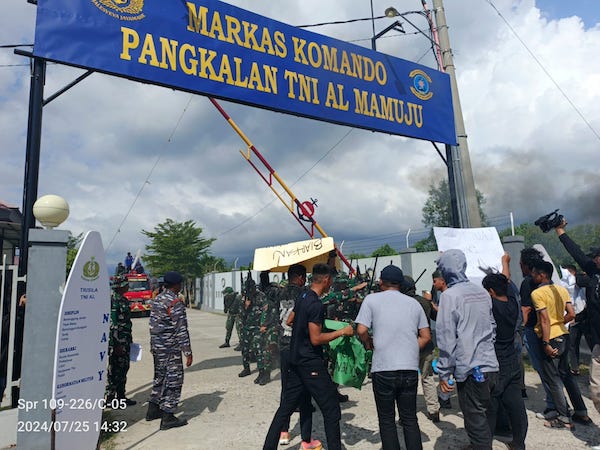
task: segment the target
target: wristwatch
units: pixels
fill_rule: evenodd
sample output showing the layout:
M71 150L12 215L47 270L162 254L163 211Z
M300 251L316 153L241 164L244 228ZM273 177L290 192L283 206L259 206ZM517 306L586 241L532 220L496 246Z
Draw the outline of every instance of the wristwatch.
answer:
M542 345L547 346L548 346L551 344L547 341L542 341Z

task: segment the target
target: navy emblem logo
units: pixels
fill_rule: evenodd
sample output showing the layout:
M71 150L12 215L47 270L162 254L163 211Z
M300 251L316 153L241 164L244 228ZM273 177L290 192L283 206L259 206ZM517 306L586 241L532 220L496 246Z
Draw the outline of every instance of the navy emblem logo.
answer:
M83 269L82 277L84 280L91 281L98 279L100 271L100 267L99 262L95 261L95 257L92 256L91 259L84 264Z
M411 92L418 98L422 100L428 100L432 98L433 94L430 89L431 79L425 72L419 69L414 69L416 70L411 71L409 75L413 82L413 84L410 88Z
M106 14L119 20L134 21L143 19L145 17L142 11L144 4L144 0L92 0L93 4Z

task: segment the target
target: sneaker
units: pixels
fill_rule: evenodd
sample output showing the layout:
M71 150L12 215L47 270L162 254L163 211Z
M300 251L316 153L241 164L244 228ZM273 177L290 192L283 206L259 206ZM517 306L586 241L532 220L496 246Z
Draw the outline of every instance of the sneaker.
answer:
M442 399L441 397L438 397L439 405L440 403L440 408L445 409L452 409L451 401L450 398L446 399Z
M230 344L227 342L226 342L222 344L218 347L221 348L226 348L230 347Z
M427 412L427 418L433 422L433 423L437 423L440 422L440 418L439 411L438 412L432 413Z
M289 432L281 432L280 435L279 441L279 445L288 445L290 441L290 436Z
M321 450L322 448L322 444L319 440L313 439L309 442L302 441L301 445L301 449L304 450Z
M339 403L344 403L348 401L349 400L349 396L345 394L342 394L338 391L337 395Z

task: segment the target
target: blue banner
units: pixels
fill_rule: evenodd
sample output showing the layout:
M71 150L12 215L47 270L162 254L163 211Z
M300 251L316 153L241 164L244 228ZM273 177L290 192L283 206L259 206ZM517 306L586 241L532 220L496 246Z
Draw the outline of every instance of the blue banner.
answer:
M50 60L141 81L328 122L455 145L456 141L449 75L427 67L281 23L216 0L197 1L91 0L38 0L34 55Z

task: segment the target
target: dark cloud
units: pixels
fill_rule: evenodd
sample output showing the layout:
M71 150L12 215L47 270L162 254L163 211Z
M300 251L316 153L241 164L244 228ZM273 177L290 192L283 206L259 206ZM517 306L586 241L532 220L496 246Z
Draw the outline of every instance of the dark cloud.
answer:
M239 152L247 147L206 97L143 84L96 73L45 107L39 194L54 193L64 196L70 203L72 214L64 226L78 233L91 228L101 232L110 260L120 260L125 252L144 248L147 243L140 230L149 230L167 218L196 221L207 237L216 237L212 254L247 265L254 248L308 238L307 234ZM594 161L599 141L487 3L475 0L446 4L447 15L476 184L487 200L485 210L489 217L507 217L512 211L518 224L560 207L571 223L599 222L600 183ZM352 249L368 250L388 242L403 249L409 228L412 239L425 236L420 214L430 186L447 177L447 170L431 143L340 126L222 101L223 107L299 200L319 199L315 217L325 232ZM600 89L594 77L600 70L598 29L585 30L570 22L550 23L541 19L533 1L497 0L495 4L542 61L591 124L597 126ZM4 156L0 171L0 199L19 206L21 202L29 85L29 67L0 68L0 139ZM256 2L237 0L233 4L294 25L370 16L370 4L360 1ZM2 43L33 41L34 6L15 0L7 0L0 9L6 19L0 33ZM409 33L378 39L379 49L392 55L434 66L427 39ZM369 48L372 30L370 21L310 29ZM83 73L79 70L54 64L48 67L46 93L52 93ZM0 65L27 61L8 52L0 51ZM376 16L390 4L374 0ZM377 31L392 22L383 18L375 24ZM415 0L404 7L418 11L422 5ZM415 14L414 21L426 27L425 19ZM280 186L273 185L285 200L290 200Z

